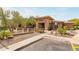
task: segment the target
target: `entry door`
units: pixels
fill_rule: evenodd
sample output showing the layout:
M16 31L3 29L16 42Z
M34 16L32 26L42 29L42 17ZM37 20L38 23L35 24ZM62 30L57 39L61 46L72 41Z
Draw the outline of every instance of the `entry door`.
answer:
M39 28L45 29L45 24L43 23L39 23Z

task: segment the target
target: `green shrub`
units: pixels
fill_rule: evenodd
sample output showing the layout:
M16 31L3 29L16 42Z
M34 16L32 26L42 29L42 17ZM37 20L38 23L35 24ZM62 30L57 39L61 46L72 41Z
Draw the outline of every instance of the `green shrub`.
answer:
M0 39L6 39L12 35L13 34L9 31L5 30L6 31L2 30L0 33Z
M66 30L70 29L66 26L62 27Z
M66 32L67 28L65 27L61 28L63 27L58 27L57 32L62 35L63 34L67 33Z
M58 33L63 34L63 30L60 26L59 28L57 28Z
M68 30L70 29L66 26L64 26L63 29L63 34L65 34L67 30Z

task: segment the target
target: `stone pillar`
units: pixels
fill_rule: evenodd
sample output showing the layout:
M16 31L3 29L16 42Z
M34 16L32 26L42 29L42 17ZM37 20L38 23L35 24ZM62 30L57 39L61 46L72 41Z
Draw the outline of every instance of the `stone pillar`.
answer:
M35 31L38 32L39 30L39 24L40 23L36 22L36 26Z
M36 22L36 29L40 28L38 26L38 22Z
M24 33L24 28L22 28L22 33Z

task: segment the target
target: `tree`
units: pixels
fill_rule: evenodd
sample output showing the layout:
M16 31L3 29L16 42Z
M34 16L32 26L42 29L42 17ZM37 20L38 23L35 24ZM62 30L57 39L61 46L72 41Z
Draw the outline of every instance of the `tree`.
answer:
M9 17L9 13L11 12L7 11L4 11L0 6L0 18L2 21L2 25L4 28L4 30L8 28L8 26L7 23L8 25L7 18Z
M13 18L12 19L15 26L16 28L18 25L19 21L18 17L19 19L19 13L16 11L12 11L12 16Z
M32 29L35 25L35 18L34 17L31 17L27 19L26 17L26 26L29 31L31 30L31 27Z
M13 32L14 26L14 24L12 19L8 19L8 27L11 32Z
M74 18L74 19L69 20L69 22L73 22L75 25L79 25L79 19L78 18Z
M23 19L22 16L20 16L19 12L15 11L12 11L12 14L13 18L12 18L14 26L16 29L17 30L19 26L20 28L23 23L22 20Z
M2 21L1 20L3 29L4 30L0 31L0 39L7 39L12 35L10 31L6 30L8 29L8 21L9 13L11 12L7 11L4 11L1 7L0 10L0 18ZM1 43L1 42L0 41L0 43Z
M73 22L75 26L75 28L76 30L79 26L79 19L78 18L74 18L74 19L69 20L69 22Z
M26 20L27 27L31 27L35 25L35 19L31 17Z

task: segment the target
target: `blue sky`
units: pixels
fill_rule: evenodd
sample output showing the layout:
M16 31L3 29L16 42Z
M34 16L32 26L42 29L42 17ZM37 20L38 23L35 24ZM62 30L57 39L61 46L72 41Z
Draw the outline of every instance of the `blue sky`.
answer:
M55 20L66 21L73 18L79 18L79 8L77 7L8 7L4 8L4 9L12 11L12 10L19 11L21 15L25 16L23 17L36 16L50 16L54 18Z

